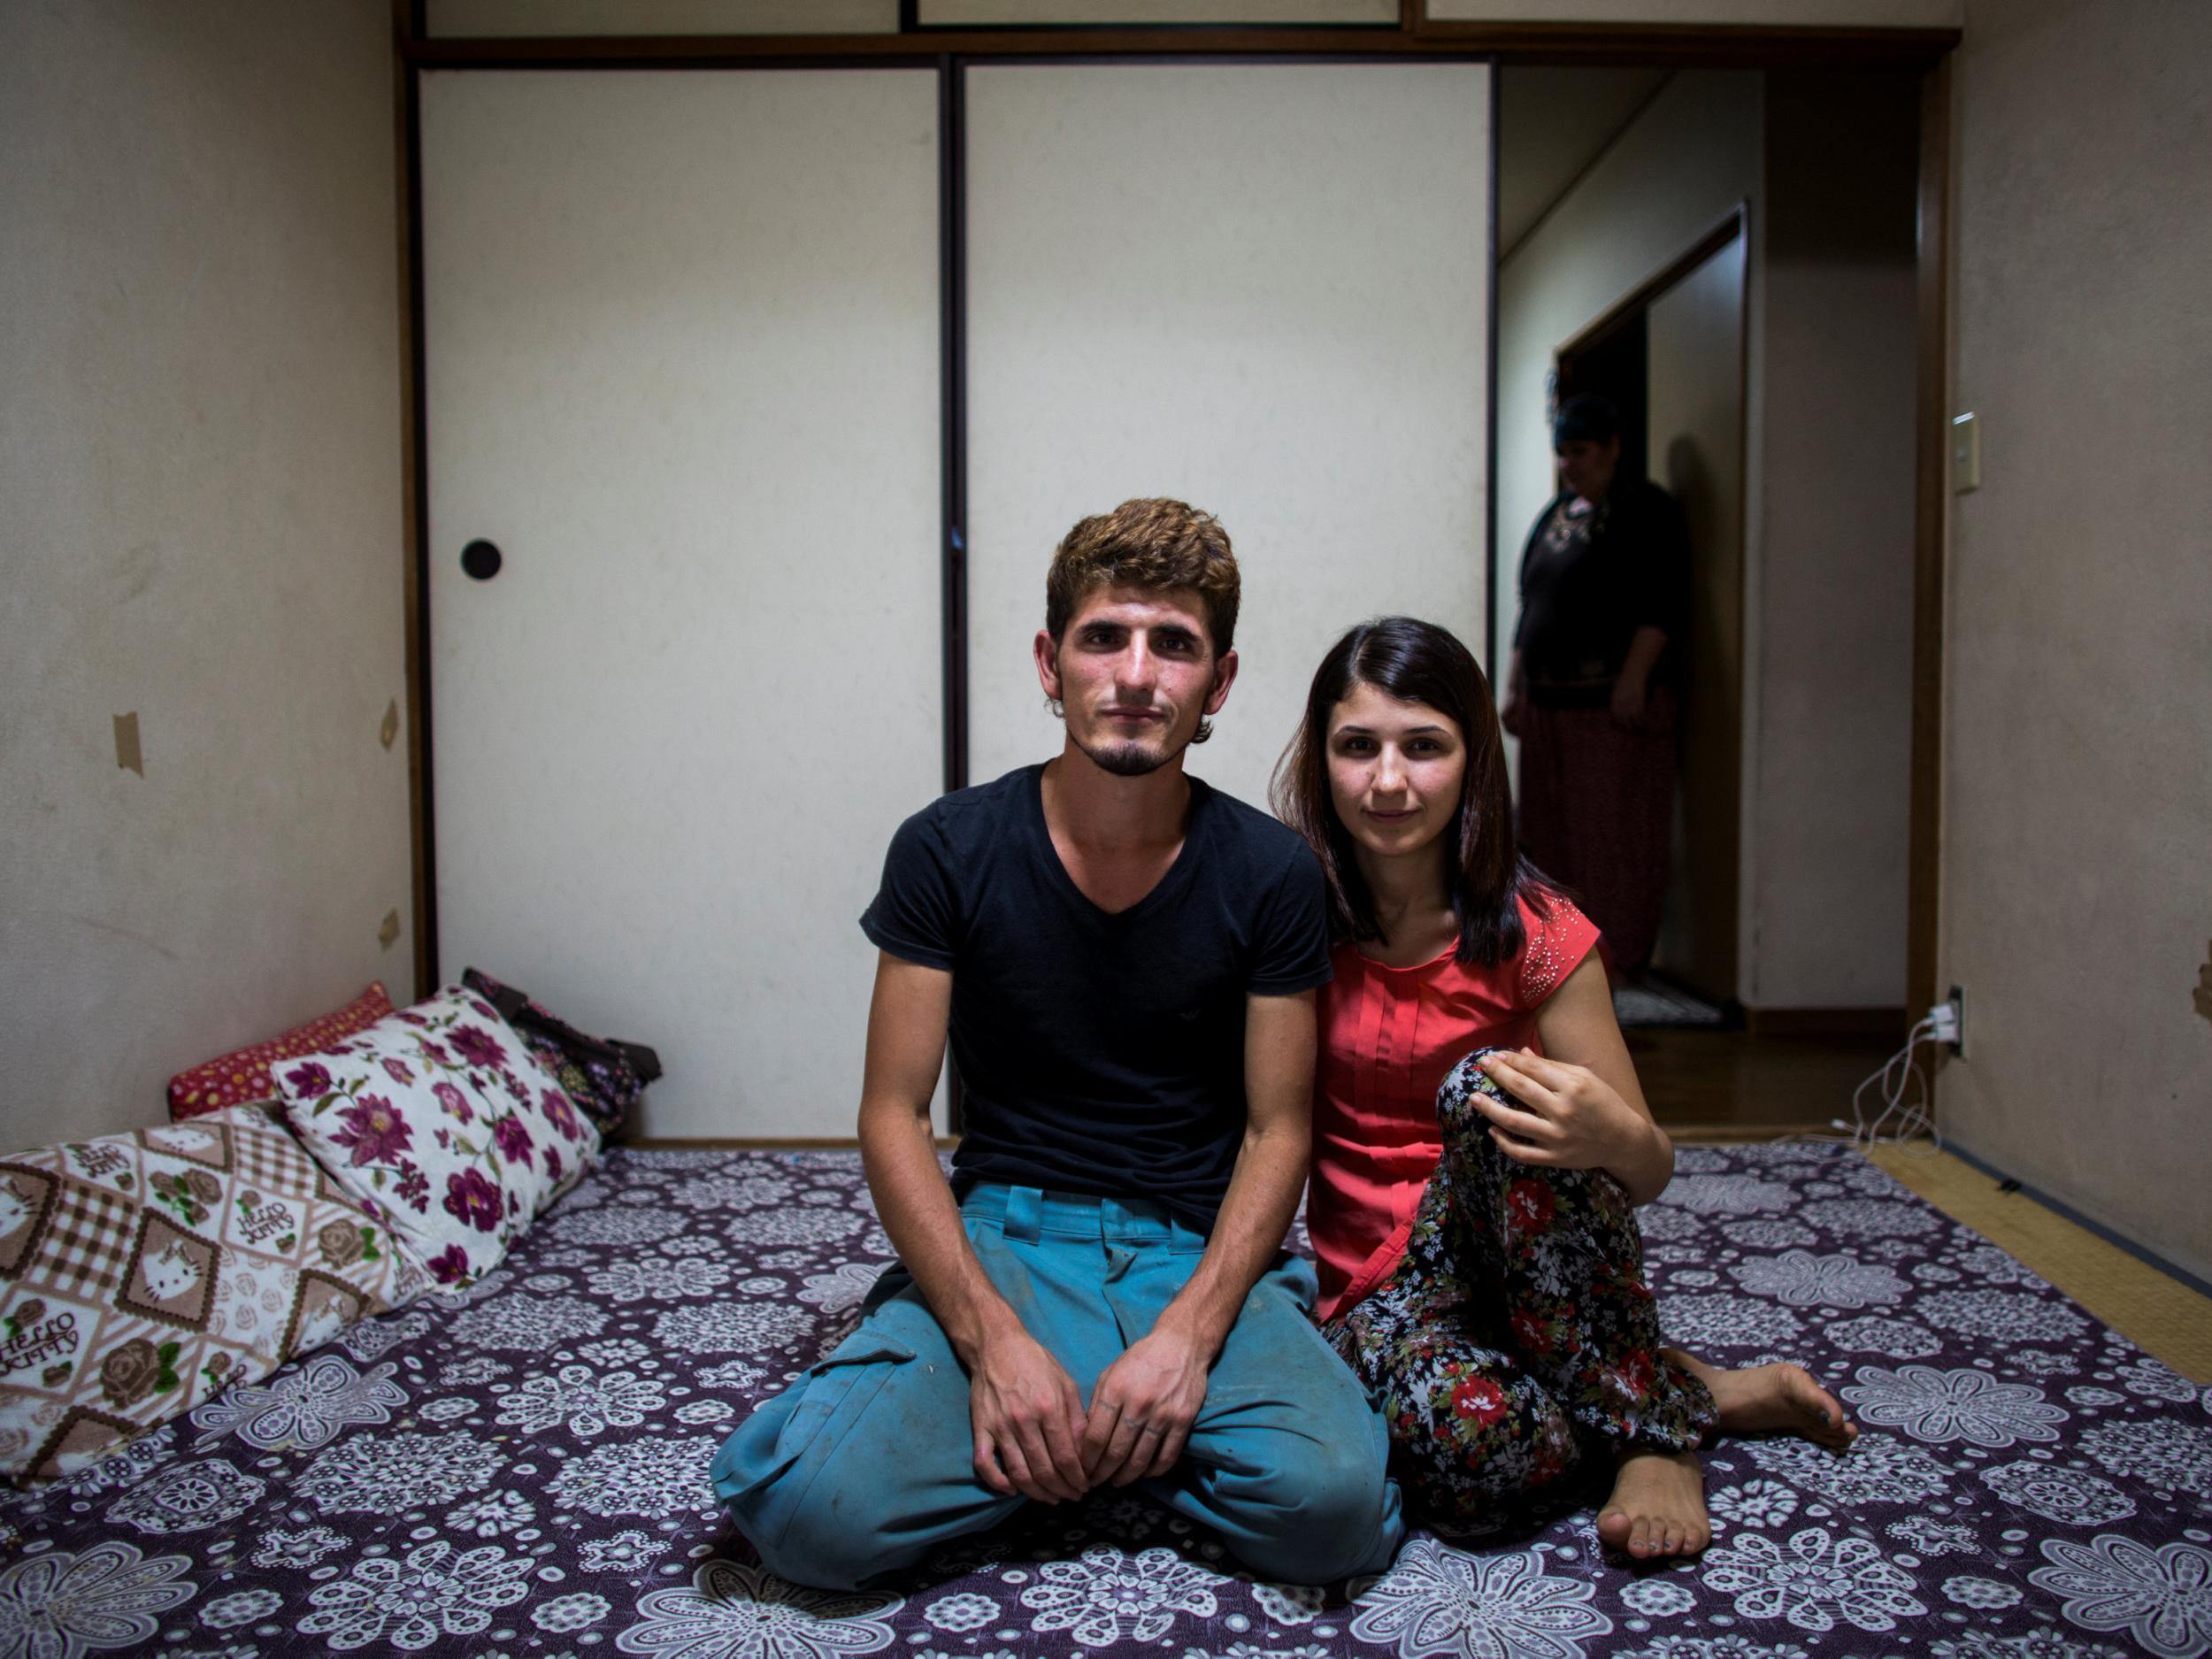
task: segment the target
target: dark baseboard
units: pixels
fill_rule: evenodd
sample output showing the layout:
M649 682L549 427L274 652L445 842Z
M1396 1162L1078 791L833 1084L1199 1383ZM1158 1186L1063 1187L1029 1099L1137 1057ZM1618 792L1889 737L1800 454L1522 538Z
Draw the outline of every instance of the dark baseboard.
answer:
M2019 1194L2139 1262L2169 1277L2199 1294L2212 1299L2212 1286L2182 1267L2038 1187L2021 1182L2016 1185ZM2016 1179L1980 1156L1948 1141L1940 1148L2001 1184Z
M1744 1028L1755 1036L1800 1037L1838 1037L1892 1036L1901 1043L1910 1023L1902 1006L1870 1008L1747 1008L1744 1011Z

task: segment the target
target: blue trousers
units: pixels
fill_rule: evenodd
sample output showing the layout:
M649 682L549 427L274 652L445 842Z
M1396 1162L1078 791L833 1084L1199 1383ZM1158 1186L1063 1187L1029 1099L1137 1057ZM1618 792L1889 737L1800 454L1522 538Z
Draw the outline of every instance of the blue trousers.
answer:
M856 1332L783 1394L761 1404L721 1448L710 1468L715 1488L772 1571L795 1583L841 1590L912 1566L949 1540L999 1525L1027 1502L985 1486L974 1471L968 1378L909 1274L894 1267L872 1291ZM1310 1263L1284 1253L1252 1289L1211 1372L1205 1401L1177 1468L1133 1488L1220 1533L1233 1552L1263 1579L1310 1585L1388 1569L1403 1535L1399 1490L1387 1479L1388 1433L1362 1386L1310 1324L1317 1286ZM1153 1323L1196 1269L1206 1241L1155 1204L982 1184L962 1203L964 1227L987 1275L1031 1333L1067 1370L1087 1403L1099 1374Z

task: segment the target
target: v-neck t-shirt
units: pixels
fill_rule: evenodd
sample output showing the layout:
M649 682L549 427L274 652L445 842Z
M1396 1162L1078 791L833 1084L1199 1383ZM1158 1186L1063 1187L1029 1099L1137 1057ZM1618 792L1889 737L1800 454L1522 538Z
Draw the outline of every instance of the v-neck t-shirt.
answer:
M1570 901L1552 895L1548 918L1520 901L1525 942L1514 956L1493 966L1459 962L1451 948L1427 963L1396 969L1371 961L1345 942L1333 953L1334 977L1320 997L1320 1049L1307 1224L1321 1284L1317 1316L1325 1320L1352 1306L1381 1284L1402 1257L1410 1227L1443 1148L1435 1098L1446 1075L1467 1053L1487 1047L1541 1050L1536 1011L1596 944L1600 932Z
M1294 831L1194 777L1183 844L1174 862L1145 898L1118 913L1103 911L1079 890L1052 845L1043 813L1041 764L944 796L908 819L893 837L878 895L860 921L866 936L889 955L953 973L949 1044L964 1092L962 1138L954 1156L956 1191L986 1180L1100 1196L1150 1198L1202 1232L1210 1231L1247 1126L1243 1053L1247 995L1302 993L1330 978L1325 881L1318 864Z

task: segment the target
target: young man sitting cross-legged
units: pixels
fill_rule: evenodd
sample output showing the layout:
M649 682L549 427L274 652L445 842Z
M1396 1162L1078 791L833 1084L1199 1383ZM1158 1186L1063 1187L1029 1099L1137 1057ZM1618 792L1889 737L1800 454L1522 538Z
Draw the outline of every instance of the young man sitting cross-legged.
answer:
M1403 1532L1380 1417L1312 1325L1313 1270L1280 1248L1306 1176L1317 987L1329 977L1322 873L1292 831L1184 773L1184 753L1229 696L1240 580L1226 534L1210 517L1174 501L1141 500L1077 524L1054 556L1035 662L1068 729L1059 757L942 798L901 826L863 926L879 949L858 1130L871 1191L902 1261L876 1285L853 1336L731 1435L712 1464L715 1487L772 1571L803 1584L842 1588L914 1565L950 1539L993 1527L1030 1502L1059 1504L1099 1486L1132 1485L1217 1532L1248 1566L1266 1578L1310 1584L1388 1568ZM928 1109L949 1034L966 1095L964 1131L949 1187L936 1160Z

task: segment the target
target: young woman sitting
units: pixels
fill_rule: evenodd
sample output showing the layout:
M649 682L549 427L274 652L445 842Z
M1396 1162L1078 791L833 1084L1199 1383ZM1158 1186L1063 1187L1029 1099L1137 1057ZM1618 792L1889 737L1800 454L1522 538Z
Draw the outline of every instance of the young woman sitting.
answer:
M1332 894L1334 980L1324 989L1308 1222L1319 1270L1324 1333L1384 1405L1397 1471L1415 1506L1448 1525L1493 1524L1609 1468L1613 1487L1597 1521L1603 1543L1636 1558L1694 1555L1710 1541L1696 1449L1716 1432L1788 1432L1841 1448L1855 1435L1836 1399L1793 1363L1720 1371L1661 1342L1659 1311L1645 1280L1635 1206L1657 1197L1672 1176L1672 1143L1650 1116L1615 1018L1594 925L1517 852L1500 725L1485 677L1462 642L1435 625L1397 617L1356 626L1329 651L1313 679L1303 723L1276 772L1274 805L1324 862Z

